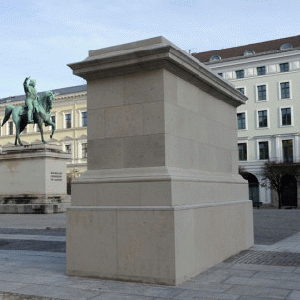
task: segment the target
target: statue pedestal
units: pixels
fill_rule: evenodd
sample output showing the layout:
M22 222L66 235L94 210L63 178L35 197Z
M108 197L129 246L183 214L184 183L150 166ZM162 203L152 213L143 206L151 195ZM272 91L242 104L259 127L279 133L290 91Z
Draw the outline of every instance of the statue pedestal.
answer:
M191 56L162 37L93 51L84 61L70 65L74 73L87 80L88 133L88 171L72 183L72 204L67 213L67 274L72 275L176 285L233 255L253 245L253 227L252 202L248 200L248 183L238 173L237 129L236 124L236 107L245 102L247 98L221 78Z
M0 213L18 214L27 213L53 213L64 212L70 204L70 198L66 192L66 160L70 159L69 154L62 152L61 146L48 144L36 144L32 145L3 147L0 157L0 172L1 176L0 187Z

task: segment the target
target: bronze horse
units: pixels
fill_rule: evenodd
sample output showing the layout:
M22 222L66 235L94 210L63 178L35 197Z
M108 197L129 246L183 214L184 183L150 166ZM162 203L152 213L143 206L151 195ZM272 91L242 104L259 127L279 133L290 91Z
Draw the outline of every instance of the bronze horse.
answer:
M52 132L50 136L51 139L53 135L55 130L55 123L53 123L51 119L51 115L52 103L53 103L55 94L51 91L46 91L41 98L38 98L38 104L34 111L33 119L34 117L34 123L37 123L41 134L41 138L43 143L48 143L44 140L43 133L43 122L47 126L52 126ZM8 121L11 115L16 127L15 145L19 144L21 146L23 145L20 139L20 133L24 130L28 123L27 108L25 105L17 106L11 105L7 105L5 111L5 117L3 121L2 126Z

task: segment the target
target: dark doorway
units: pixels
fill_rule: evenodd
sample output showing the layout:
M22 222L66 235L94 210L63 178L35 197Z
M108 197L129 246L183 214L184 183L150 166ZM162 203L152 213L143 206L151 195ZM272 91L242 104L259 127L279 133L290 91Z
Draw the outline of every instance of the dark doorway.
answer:
M282 206L291 207L297 207L297 181L293 175L286 175L282 177L282 182L283 188L281 196L282 196Z
M253 206L258 206L260 205L259 192L259 184L258 180L255 175L254 175L250 173L246 172L242 174L243 178L247 180L248 181L249 195L249 199L252 200L253 204Z

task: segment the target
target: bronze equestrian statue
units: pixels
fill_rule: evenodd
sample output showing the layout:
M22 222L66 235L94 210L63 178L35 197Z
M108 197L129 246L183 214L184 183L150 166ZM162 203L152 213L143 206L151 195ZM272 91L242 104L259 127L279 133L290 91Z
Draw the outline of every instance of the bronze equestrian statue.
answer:
M16 127L15 145L19 144L21 146L23 145L20 139L20 134L28 124L33 123L37 123L41 134L41 139L43 143L46 143L43 136L43 123L47 126L52 126L52 132L50 136L51 139L53 135L55 130L55 123L53 123L51 119L51 115L52 103L53 103L55 94L51 91L46 91L41 98L37 94L35 87L36 80L30 80L28 85L28 81L30 77L26 77L24 84L24 88L26 96L25 104L20 106L8 105L6 106L4 119L2 123L2 126L8 121L11 115Z

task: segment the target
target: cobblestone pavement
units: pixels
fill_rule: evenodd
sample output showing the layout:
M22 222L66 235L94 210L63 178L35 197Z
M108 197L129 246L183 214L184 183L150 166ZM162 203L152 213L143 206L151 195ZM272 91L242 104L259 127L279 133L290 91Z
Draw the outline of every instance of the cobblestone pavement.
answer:
M299 232L300 232L300 210L282 209L281 210L275 209L254 209L254 224L255 244L271 245L280 241Z
M44 300L55 299L90 299L143 300L166 299L192 300L199 299L208 300L216 299L247 300L282 299L287 300L300 299L300 228L297 232L297 215L300 220L300 210L272 210L260 209L254 211L256 234L262 242L251 249L234 256L194 277L177 287L94 279L89 278L69 277L65 275L66 253L58 252L23 250L6 250L0 247L0 298L13 300L30 299ZM26 228L21 231L15 226L13 230L8 228L0 230L0 241L19 241L23 234L23 242L33 241L37 243L63 243L64 236L60 233L51 235L42 233L46 232L45 226L40 224L41 229L37 231L30 225L26 236ZM277 227L277 231L270 228L272 223ZM262 233L265 228L270 229L266 234ZM52 227L51 222L47 221L47 226ZM291 227L286 229L283 224ZM272 237L271 231L276 236ZM277 239L279 234L282 239ZM52 221L58 221L54 217ZM18 221L21 224L20 217Z

